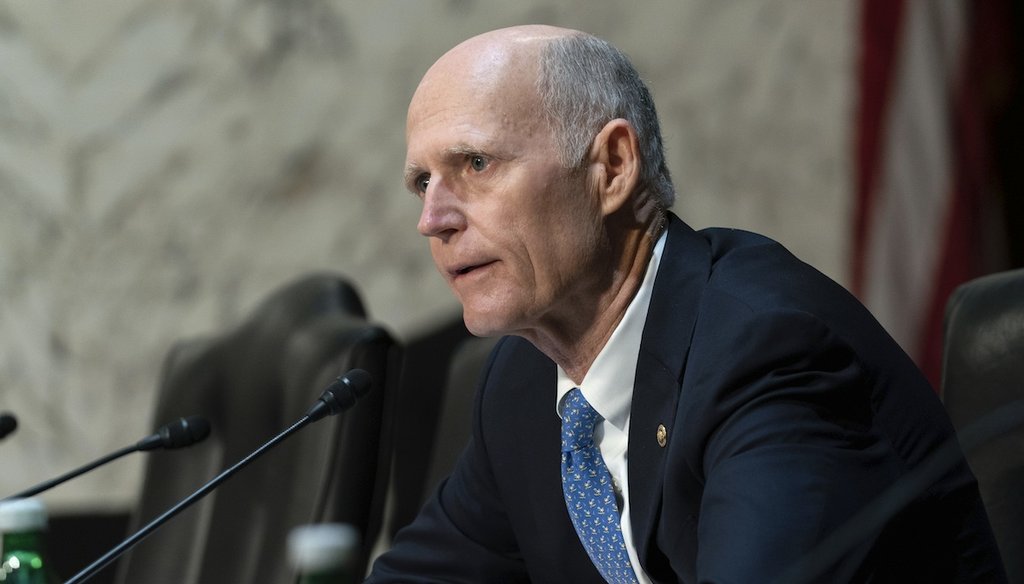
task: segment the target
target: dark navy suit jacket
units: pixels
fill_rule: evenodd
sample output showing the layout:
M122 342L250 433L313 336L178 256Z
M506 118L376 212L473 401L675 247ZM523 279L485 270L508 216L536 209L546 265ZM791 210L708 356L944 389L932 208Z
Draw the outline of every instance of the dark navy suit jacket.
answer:
M713 229L696 232L672 215L642 339L631 411L628 458L632 529L641 564L655 582L772 582L784 576L788 581L1001 582L1005 577L975 481L957 448L945 473L898 501L890 489L909 484L914 469L955 435L933 389L876 320L845 290L767 238L739 230ZM522 338L503 338L492 354L476 396L472 439L453 472L410 526L399 533L391 550L376 561L369 582L601 582L573 531L560 486L560 422L555 412L555 364ZM857 512L881 509L879 501L895 510L874 523ZM833 553L837 561L817 566L801 563ZM669 431L663 446L657 438L659 424Z

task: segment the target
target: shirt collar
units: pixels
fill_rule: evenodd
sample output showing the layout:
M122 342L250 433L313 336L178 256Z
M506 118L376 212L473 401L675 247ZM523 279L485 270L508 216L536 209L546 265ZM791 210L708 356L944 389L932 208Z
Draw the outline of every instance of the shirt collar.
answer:
M606 420L622 431L627 429L639 351L656 274L667 236L667 230L664 230L654 247L643 281L608 341L598 354L581 384L576 385L561 367L557 367L556 412L561 416L563 397L574 388L579 386L584 396L594 409Z

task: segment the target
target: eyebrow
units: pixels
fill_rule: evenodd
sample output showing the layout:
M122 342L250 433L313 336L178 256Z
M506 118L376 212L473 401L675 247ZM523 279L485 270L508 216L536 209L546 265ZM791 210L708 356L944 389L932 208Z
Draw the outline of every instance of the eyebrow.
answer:
M407 190L415 191L415 185L413 184L416 179L423 171L421 166L414 162L411 162L406 165L403 175L403 182Z

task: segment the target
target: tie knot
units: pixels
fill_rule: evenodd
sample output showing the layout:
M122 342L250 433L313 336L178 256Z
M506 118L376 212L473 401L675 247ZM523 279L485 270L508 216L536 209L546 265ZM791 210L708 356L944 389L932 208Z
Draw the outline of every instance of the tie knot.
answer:
M574 388L567 394L564 404L562 415L562 452L588 447L593 443L594 430L600 416L587 401L579 388Z

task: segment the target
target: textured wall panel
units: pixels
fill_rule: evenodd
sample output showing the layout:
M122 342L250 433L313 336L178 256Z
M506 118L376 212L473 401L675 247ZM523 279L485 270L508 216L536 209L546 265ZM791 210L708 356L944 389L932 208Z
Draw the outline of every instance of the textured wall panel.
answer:
M0 492L10 493L134 441L150 431L149 410L160 360L174 339L229 327L274 287L312 269L336 269L356 280L374 317L405 337L457 311L415 228L419 205L401 188L405 106L420 76L442 51L478 32L515 23L542 22L583 28L610 39L631 55L650 82L664 120L670 163L680 191L679 212L696 226L733 225L768 232L832 275L843 278L852 20L847 2L666 0L630 6L608 1L490 3L473 1L183 0L110 0L79 3L41 1L0 4L0 408L17 413L22 427L0 445ZM138 461L123 461L47 495L56 506L123 506L132 499L139 481Z

